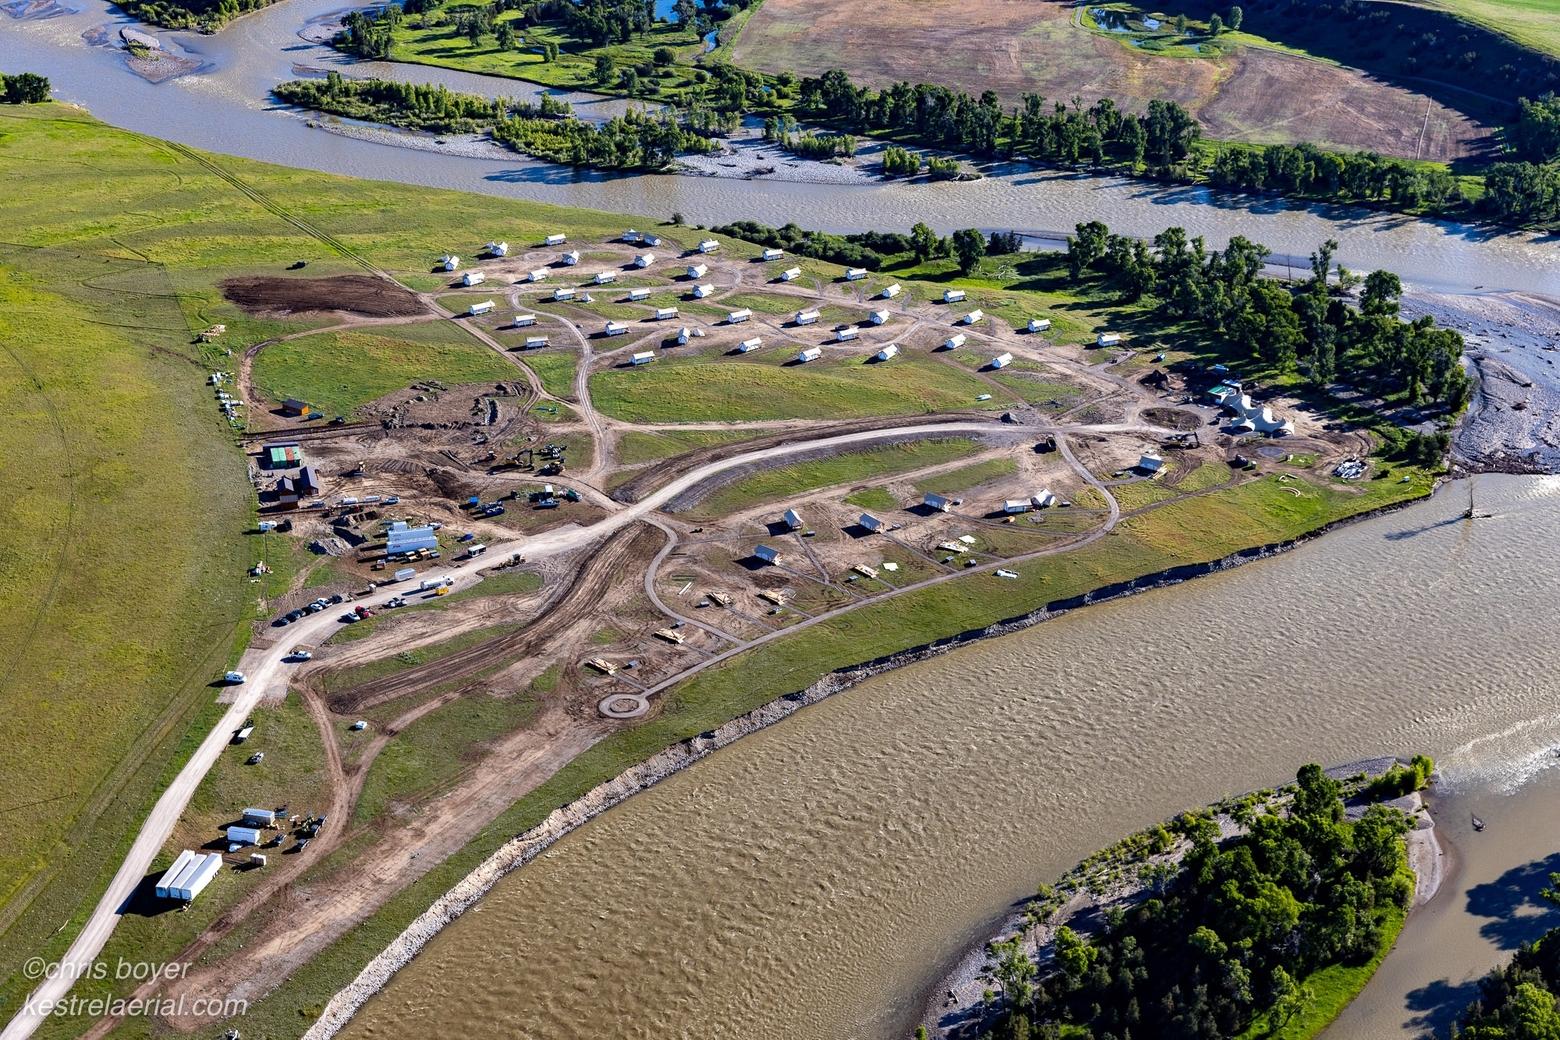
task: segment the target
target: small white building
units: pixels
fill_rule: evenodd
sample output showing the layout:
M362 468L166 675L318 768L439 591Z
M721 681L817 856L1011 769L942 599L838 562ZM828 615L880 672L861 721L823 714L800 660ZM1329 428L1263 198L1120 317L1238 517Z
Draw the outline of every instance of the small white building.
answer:
M1153 452L1145 452L1141 456L1136 468L1144 473L1155 474L1160 473L1165 463L1161 456Z
M782 521L786 528L793 531L801 529L805 524L800 514L793 508L788 508L782 516Z
M719 245L718 241L711 239L705 239L698 244L698 252L702 254L707 254L715 252L719 249Z
M780 274L779 280L783 282L790 282L799 279L803 271L798 267L791 267Z
M822 357L822 350L818 347L813 347L802 350L797 356L796 361L802 364L817 360Z
M460 266L460 257L453 255L445 255L439 260L439 265L444 272L455 272Z
M628 243L638 243L642 241L642 234L635 229L631 228L624 232L621 241Z
M882 290L880 295L885 299L893 299L900 295L902 289L900 284L896 282L891 284Z
M241 821L245 826L256 827L268 827L276 825L277 815L273 810L251 807L243 810L241 814Z
M859 330L854 327L844 327L836 330L836 342L847 342L856 340L859 335Z
M783 250L775 248L766 248L762 254L762 260L766 262L777 261L783 258L784 254Z
M552 294L553 301L570 301L575 299L576 293L576 289L569 287L557 287Z
M549 273L546 269L535 269L528 273L525 280L531 283L538 283L546 280Z
M931 509L942 512L949 512L951 508L951 501L946 497L933 493L926 493L923 499L923 505Z
M1021 514L1029 511L1031 507L1029 499L1018 499L1016 500L1006 500L1003 505L1003 512L1010 515Z
M753 555L758 559L769 564L778 564L781 559L781 554L775 549L769 546L760 544L756 546Z
M648 299L652 292L647 288L631 288L628 292L627 299L632 302L639 302Z
M872 324L880 326L887 323L890 316L888 310L877 310L872 312L869 317Z
M605 324L603 332L605 336L611 337L626 334L629 330L628 325L614 320L610 320Z
M869 513L862 513L858 520L858 524L869 532L875 533L881 530L883 526L883 521Z
M640 234L639 240L641 244L650 247L659 247L662 243L661 237L652 233L646 232Z
M617 278L617 272L608 270L597 273L594 279L595 284L600 285L615 283Z
M634 266L640 269L644 269L648 268L654 264L656 260L655 254L651 252L646 252L635 257L634 262Z
M1058 501L1057 496L1048 489L1043 489L1030 499L1034 508L1041 509L1048 508L1055 505Z
M692 280L696 280L705 277L708 272L708 268L706 264L698 263L686 267L685 272L685 278Z
M1097 335L1096 344L1100 347L1107 347L1119 345L1122 341L1122 337L1119 333L1109 332L1102 332Z
M882 348L875 356L878 362L887 362L899 354L900 350L899 345L891 343Z
M509 246L507 242L501 242L489 241L485 247L485 252L491 256L496 257L507 257L509 250Z
M1027 331L1032 334L1042 332L1048 330L1052 324L1050 319L1033 318L1028 322Z
M551 247L559 246L565 244L567 240L566 235L561 233L555 233L547 236L544 240L544 245Z
M738 324L746 322L752 318L752 312L750 309L743 308L729 312L727 318L727 324Z
M687 345L695 335L695 331L685 326L680 329L676 338L679 345Z
M534 336L525 338L524 349L538 349L548 346L550 341L548 336Z
M694 286L691 294L694 299L704 299L714 294L715 288L713 284L705 283Z
M868 274L867 270L863 268L850 268L845 273L844 278L848 281L856 281L865 279Z
M797 312L794 317L794 324L800 326L813 324L819 321L821 317L821 313L817 310L808 309Z
M582 255L577 251L571 251L564 254L561 261L567 266L574 266L579 264Z
M944 341L943 349L948 350L953 350L963 346L967 339L964 333L957 333Z
M1006 367L1012 363L1014 356L1010 353L1004 352L991 360L990 367L994 369L1001 369Z
M635 352L630 359L630 364L634 366L641 366L652 362L657 358L653 351Z
M750 339L742 341L737 348L737 352L744 354L759 349L762 345L762 338L755 337Z
M470 307L468 313L471 316L480 316L490 313L495 310L496 305L493 300L486 300L474 303Z
M959 302L963 302L966 298L966 291L958 289L947 289L943 295L943 302L947 304Z
M471 287L479 284L485 281L486 277L484 272L477 270L470 270L465 273L462 278L462 284L467 287Z
M657 308L655 315L656 321L669 320L679 316L679 308L674 307L667 307Z
M978 323L984 319L984 315L983 311L977 308L963 316L960 320L960 324L971 325Z

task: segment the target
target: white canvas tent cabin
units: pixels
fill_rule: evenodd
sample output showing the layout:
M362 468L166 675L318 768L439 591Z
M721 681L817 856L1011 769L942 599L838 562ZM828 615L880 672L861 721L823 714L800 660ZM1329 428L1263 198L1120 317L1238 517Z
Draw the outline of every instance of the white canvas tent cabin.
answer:
M478 316L490 313L495 309L496 305L493 300L487 300L474 303L470 306L468 313L473 316Z
M536 269L529 272L526 277L526 281L533 283L538 283L547 279L549 272L545 269Z
M790 282L800 278L802 271L800 267L793 267L784 271L778 278L783 282Z
M778 564L781 559L781 554L775 549L769 546L760 544L754 548L753 556L765 563L772 564Z
M796 313L793 320L794 324L800 326L813 324L820 320L822 314L817 310L803 310Z
M631 356L630 363L633 366L640 366L651 363L655 360L655 355L652 351L636 352Z
M601 285L615 283L618 274L614 271L602 271L597 273L594 279L595 284Z
M991 360L990 365L991 369L1001 369L1010 365L1013 361L1013 355L1006 352L997 356Z
M822 355L822 348L812 347L803 350L796 356L796 362L800 364L805 364L820 359Z
M579 264L582 255L577 251L571 251L564 254L561 261L567 266L574 266Z
M782 516L782 522L788 530L796 531L800 529L804 526L804 522L800 514L793 508L788 508Z
M768 248L763 251L761 258L766 262L778 261L784 257L784 251L776 248Z
M1163 458L1154 452L1145 452L1141 456L1135 468L1145 473L1156 474L1162 470L1164 463Z
M651 294L650 290L646 288L631 288L627 295L627 299L631 302L640 302L648 299Z
M471 287L486 281L486 274L478 270L468 270L462 277L462 284L466 287Z
M509 250L509 246L507 242L495 241L489 241L483 249L489 255L495 257L507 257Z
M883 526L883 521L869 513L862 513L858 519L858 524L867 531L875 533L881 530Z
M900 351L899 345L891 343L883 347L875 356L877 362L886 362L897 356Z
M979 309L975 309L966 314L960 319L960 323L966 325L972 325L984 320L984 315L983 311Z
M948 512L951 508L951 502L947 497L933 493L926 493L923 499L923 505L931 509L942 512Z
M847 342L856 340L859 335L859 330L853 327L847 327L836 330L836 342Z
M1106 347L1119 345L1122 341L1122 334L1111 332L1102 332L1097 335L1096 344L1100 347Z
M657 308L655 315L656 320L660 321L673 319L679 316L679 308L675 307L669 307Z
M603 331L604 335L610 337L626 334L629 330L628 326L620 322L609 320L605 325Z
M652 252L646 252L635 257L634 264L635 268L644 269L650 267L656 262L656 255Z
M752 311L746 308L728 312L727 319L728 324L738 324L748 321L752 316Z
M715 292L715 288L712 284L704 283L695 286L692 292L692 296L696 299L702 299L710 296Z
M1028 332L1032 334L1048 330L1052 324L1050 319L1046 319L1034 318L1029 321L1027 327Z
M544 245L551 247L565 244L567 240L566 235L561 233L555 233L547 236L544 240Z
M891 284L883 289L880 295L885 299L893 299L900 295L902 288L898 282Z
M857 281L867 278L868 272L863 268L850 268L845 272L844 277L846 281Z
M576 296L576 289L568 287L558 287L553 291L552 298L556 301L567 301L574 300Z
M455 272L460 266L460 257L453 255L446 255L440 258L439 265L445 272Z
M702 254L707 254L715 252L719 249L719 242L712 239L705 239L698 244L698 252Z
M890 317L888 310L879 310L871 312L869 319L873 325L881 325L886 324Z
M690 265L685 269L685 277L691 280L702 278L708 273L708 266L699 262L698 264Z
M755 337L750 339L742 341L737 348L737 353L747 353L759 349L762 345L762 338Z
M943 295L943 303L948 303L963 302L966 298L967 293L963 290L953 289L947 289Z
M965 344L967 337L962 333L958 333L948 338L943 345L943 349L948 350L957 349Z

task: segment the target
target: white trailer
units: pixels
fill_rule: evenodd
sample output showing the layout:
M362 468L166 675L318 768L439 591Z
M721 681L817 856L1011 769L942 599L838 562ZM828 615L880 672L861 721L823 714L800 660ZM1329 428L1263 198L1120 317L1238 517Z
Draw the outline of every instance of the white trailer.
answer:
M246 825L254 827L265 826L273 826L278 816L274 811L260 808L250 807L244 809L241 815L242 822Z
M1122 337L1119 333L1109 332L1103 332L1098 334L1097 339L1097 346L1102 347L1106 347L1119 345L1122 341Z
M190 850L182 850L164 873L155 886L155 895L159 898L169 898L170 884L176 880L181 872L195 859L197 854Z
M223 864L221 856L211 852L196 862L187 877L179 879L178 888L169 893L174 897L187 903L192 902L217 875Z
M263 836L258 828L233 825L226 828L226 838L230 844L245 845L259 845Z

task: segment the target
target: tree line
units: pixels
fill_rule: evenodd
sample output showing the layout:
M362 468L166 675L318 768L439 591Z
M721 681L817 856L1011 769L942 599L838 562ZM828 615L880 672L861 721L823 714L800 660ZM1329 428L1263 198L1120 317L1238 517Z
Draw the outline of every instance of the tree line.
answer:
M1494 970L1480 982L1478 996L1464 1011L1454 1033L1458 1040L1560 1040L1560 935L1560 929L1552 929L1535 942L1523 945L1508 963ZM1541 896L1550 904L1560 904L1560 874L1550 873L1550 886L1542 891Z
M1079 223L1068 240L1067 261L1073 279L1102 277L1132 302L1152 294L1166 316L1191 321L1227 339L1254 359L1280 372L1301 371L1312 384L1322 388L1340 379L1370 389L1383 399L1454 414L1466 406L1472 387L1460 364L1464 344L1458 332L1437 327L1429 316L1408 323L1400 319L1401 280L1393 273L1377 270L1364 278L1357 308L1340 291L1358 279L1344 272L1337 287L1330 280L1337 243L1330 240L1311 256L1312 278L1296 289L1261 276L1271 250L1237 235L1224 250L1209 250L1201 237L1189 237L1183 228L1169 228L1149 242L1112 233L1102 222Z
M438 133L490 131L494 139L519 152L552 162L606 169L654 170L664 168L679 154L709 151L713 146L709 139L679 124L677 114L667 111L654 115L632 112L599 126L572 117L570 105L544 94L536 104L484 97L452 91L442 85L401 83L374 79L350 80L333 71L323 80L297 80L280 83L273 91L280 100L326 113Z
M1160 853L1177 843L1191 846L1178 866L1144 870L1148 896L1127 909L1112 910L1100 931L1086 937L1063 925L1053 938L1054 970L1043 972L1017 938L992 944L990 976L1003 997L1001 1017L985 1035L1006 1040L1086 1035L1102 1040L1154 1037L1218 1040L1239 1035L1261 1015L1281 1028L1314 997L1304 980L1323 966L1366 962L1385 942L1389 920L1406 908L1415 888L1402 841L1409 825L1405 814L1379 804L1370 806L1356 823L1345 820L1341 786L1313 764L1300 769L1287 810L1254 811L1246 833L1220 842L1220 826L1205 812L1184 814L1161 833Z
M15 104L43 103L50 99L50 83L46 77L30 72L12 74L0 73L0 103Z

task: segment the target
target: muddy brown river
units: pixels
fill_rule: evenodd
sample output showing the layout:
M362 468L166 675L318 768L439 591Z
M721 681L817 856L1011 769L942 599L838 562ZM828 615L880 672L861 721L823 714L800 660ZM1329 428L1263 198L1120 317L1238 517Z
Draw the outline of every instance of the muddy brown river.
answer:
M1560 648L1554 637L1560 478L1479 477L1478 496L1493 518L1464 523L1464 484L1408 509L1343 529L1292 553L1207 579L1094 608L878 678L729 748L589 824L513 875L439 937L345 1030L353 1038L456 1034L525 1037L905 1037L941 971L1011 905L1097 847L1184 808L1287 779L1305 761L1339 762L1387 751L1434 753L1443 764L1443 798L1471 800L1492 823L1478 875L1496 878L1544 844L1500 805L1558 761ZM1374 987L1347 1036L1402 1036L1411 1018L1406 1001L1461 997L1468 981L1502 956L1458 897L1455 878L1434 908L1462 944L1424 953L1403 978ZM1528 841L1503 844L1499 827Z

